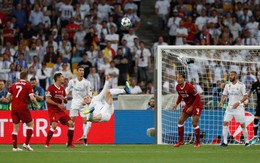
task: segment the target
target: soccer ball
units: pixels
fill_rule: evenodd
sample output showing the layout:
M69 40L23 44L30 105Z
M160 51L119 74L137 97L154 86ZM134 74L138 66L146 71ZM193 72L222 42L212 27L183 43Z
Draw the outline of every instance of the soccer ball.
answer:
M131 20L129 18L125 17L123 19L122 17L121 24L123 27L129 27L131 24Z

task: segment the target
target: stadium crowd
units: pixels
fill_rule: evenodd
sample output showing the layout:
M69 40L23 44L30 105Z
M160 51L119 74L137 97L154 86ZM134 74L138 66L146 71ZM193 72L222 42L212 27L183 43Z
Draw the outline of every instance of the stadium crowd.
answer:
M167 33L167 38L161 35L152 47L146 47L136 34L141 24L140 13L140 6L141 0L12 0L2 0L0 3L1 7L0 12L0 78L4 84L0 89L6 91L10 85L18 80L20 72L27 69L29 73L29 80L33 77L32 82L38 83L37 89L42 88L41 95L44 96L44 91L49 85L53 83L52 77L55 72L61 71L65 78L64 86L66 87L70 79L74 77L77 65L83 65L85 69L84 77L90 81L92 86L92 90L98 93L102 87L104 82L104 76L109 73L111 77L111 88L115 88L124 84L126 80L130 80L132 94L147 93L154 94L153 82L148 73L153 64L151 59L156 53L157 45L256 45L260 44L260 27L259 23L260 19L259 0L170 0L157 0L154 5L156 14L158 18L158 28L162 33ZM120 21L124 17L130 17L132 24L131 28L125 28L120 25ZM255 73L258 68L257 64L243 67L242 73L246 73L249 66ZM218 85L219 80L212 79L211 82ZM200 85L199 77L194 77L197 79L196 84ZM5 93L0 92L0 97L5 96ZM227 57L233 58L229 53ZM258 56L250 56L258 59ZM199 76L204 75L198 72ZM204 91L208 87L204 86ZM153 24L157 24L154 20Z

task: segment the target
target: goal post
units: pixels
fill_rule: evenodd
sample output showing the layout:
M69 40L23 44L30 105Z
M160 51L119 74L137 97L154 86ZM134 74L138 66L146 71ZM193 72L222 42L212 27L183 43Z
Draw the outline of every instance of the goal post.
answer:
M217 105L223 89L223 85L228 82L228 75L230 71L237 71L239 78L237 79L247 85L247 92L251 85L257 78L256 72L260 70L260 46L158 46L157 53L155 57L155 94L157 111L156 112L156 144L172 144L177 142L178 136L177 125L179 116L184 105L182 102L178 107L177 110L172 110L172 107L175 103L178 96L175 87L177 83L176 80L176 75L181 71L187 73L187 81L193 84L201 94L204 107L202 113L199 123L201 130L201 135L202 143L212 144L222 136L222 123L226 105L222 108L218 108ZM256 104L255 98L253 95L246 108L246 123L249 133L249 140L252 136L253 116ZM233 143L240 143L244 140L237 123L232 119L229 129L229 135ZM185 139L186 143L192 142L193 136L193 129L190 118L185 123Z

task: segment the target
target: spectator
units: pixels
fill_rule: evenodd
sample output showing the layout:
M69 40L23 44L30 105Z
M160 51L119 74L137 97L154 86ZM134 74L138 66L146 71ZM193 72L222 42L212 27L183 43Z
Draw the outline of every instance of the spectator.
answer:
M39 81L39 80L37 76L36 75L36 71L33 66L30 66L28 70L28 80L30 81L31 78L35 78L38 83Z
M221 61L216 61L216 64L211 67L211 69L213 76L213 83L217 83L215 82L225 79L224 77L227 73L225 68L222 64Z
M115 66L119 69L118 84L119 85L124 85L127 79L129 65L128 62L128 58L125 56L123 56L123 51L120 47L117 51L117 54L114 58Z
M119 35L115 33L116 28L113 26L111 26L110 29L110 33L105 36L106 43L108 41L112 42L111 43L111 48L115 50L116 52L118 48L119 39Z
M148 81L147 86L147 90L146 94L154 94L154 86L152 81Z
M54 47L53 46L49 46L48 49L48 51L44 57L44 62L46 63L50 63L55 64L57 61L57 56L55 52L54 51Z
M60 24L62 28L66 27L68 25L69 21L72 17L74 12L73 6L69 3L72 1L68 0L65 0L65 4L63 4L61 5L59 11L60 9L61 15L60 20Z
M84 78L87 78L90 72L90 69L92 66L91 62L88 60L88 54L87 53L83 53L82 59L84 59L82 61L78 63L78 66L82 65L84 68Z
M71 45L68 40L64 39L60 42L62 43L59 45L58 52L59 56L61 56L61 58L65 61L69 61L71 59L72 55L71 52L72 54L72 49Z
M35 97L39 106L40 106L40 110L46 110L45 102L44 98L45 100L45 92L43 88L39 86L38 85L37 79L35 77L31 77L33 78L29 78L31 79L29 80L31 85L32 85L34 94L35 94ZM34 110L37 108L33 105L35 104L30 103L29 108L30 110Z
M256 39L252 37L251 38L251 34L250 31L246 29L244 32L244 36L246 36L241 40L243 41L241 41L243 45L258 45L258 43Z
M97 43L99 42L99 39L97 35L96 35L93 27L90 27L88 30L88 32L85 37L84 40L85 38L85 42L86 46L85 46L88 51L92 45L96 51L97 47Z
M224 89L225 85L225 81L224 80L221 80L217 81L217 87L213 87L212 92L213 98L212 96L213 104L213 109L218 109L218 103L219 103L222 96L222 93Z
M22 31L23 27L24 29L27 21L27 17L26 13L22 8L22 7L21 3L19 3L15 6L17 7L13 10L12 15L13 16L17 19L16 20L15 26L20 28Z
M240 24L238 23L237 22L237 18L236 17L232 17L232 23L228 26L233 36L234 41L235 40L240 36L242 29Z
M174 10L171 17L170 17L168 21L167 26L169 29L169 44L171 45L175 45L176 41L176 34L177 34L176 32L177 28L179 25L179 23L182 19L179 17L178 16L177 10Z
M141 87L140 89L139 85L136 85L136 81L133 77L130 82L130 90L131 94L141 94L142 92Z
M62 63L62 67L61 72L64 77L65 78L69 79L69 80L73 78L74 77L73 74L72 74L70 69L68 69L68 63Z
M46 90L47 82L48 76L49 78L48 73L48 71L46 67L46 63L44 62L43 62L40 70L39 68L36 72L36 76L38 77L39 81L39 85L45 90Z
M107 0L101 0L101 1L98 5L97 10L98 8L98 12L97 14L100 19L100 21L108 20L108 16L111 11L111 9L112 7L107 4L106 1Z
M108 58L106 57L102 57L103 62L99 62L98 66L99 64L97 71L98 69L98 73L100 77L100 85L104 85L105 73L106 70L110 68L110 63L108 62Z
M49 50L48 48L52 47L54 49L52 49L54 53L56 53L58 49L58 43L55 41L54 40L53 35L49 35L49 37L47 41L45 41L44 46L45 49L48 54Z
M80 14L82 21L84 19L87 14L89 14L90 8L89 4L85 1L87 0L79 0L80 6Z
M106 42L106 46L103 50L104 57L107 57L110 63L111 60L112 62L112 60L116 54L115 50L111 47L111 43L112 42L108 41Z
M157 52L157 47L161 45L168 45L165 41L164 43L164 39L163 36L159 36L158 38L158 42L156 42L153 44L152 51L152 55L155 56L156 56Z
M31 67L32 65L35 70L41 69L41 62L40 64L38 56L33 56L33 60L30 64Z
M247 74L245 75L244 76L242 80L242 81L245 85L246 86L246 90L247 92L250 91L251 88L253 83L257 81L257 79L255 75L253 75L253 71L252 71L251 67L247 67Z
M5 81L4 80L0 80L0 110L9 110L9 103L4 102L4 100L8 92L5 87Z
M147 90L146 83L145 81L140 81L139 84L140 89L141 87L142 93L140 94L146 94Z
M122 40L126 40L127 44L127 45L130 49L134 47L134 39L139 37L134 34L134 30L135 29L131 28L129 29L129 33L124 35L122 39Z
M206 11L204 8L201 12L201 16L197 17L195 21L195 24L199 27L197 28L201 31L203 26L207 25L208 19L208 17L206 15Z
M85 47L84 39L86 34L85 30L84 29L83 25L79 25L78 31L75 33L74 37L73 41L74 39L74 44L76 45L76 49L75 56L80 56L84 53Z
M51 76L54 76L55 73L62 70L63 66L61 65L63 64L62 61L62 57L60 56L57 57L57 61L53 66Z
M30 51L29 49L28 56L29 56L28 59L29 57L28 62L29 64L33 62L33 58L34 56L38 56L39 54L38 55L38 50L36 49L36 45L37 44L33 43L31 45Z
M125 4L124 6L124 10L127 11L128 9L132 9L133 11L132 12L136 14L138 9L138 6L132 1L134 0L128 0Z
M131 54L131 49L127 46L127 42L126 40L122 40L122 44L120 48L122 49L122 56L127 58L128 62L128 72L131 77L133 73L134 75L134 70L135 60L133 55L131 55L135 53L133 51ZM138 40L138 44L139 46L139 42Z
M146 48L145 49L144 42L140 41L140 51L139 49L136 53L136 57L135 55L136 60L134 61L136 61L135 66L138 76L137 75L138 82L143 81L147 82L148 80L148 67L150 70L151 66L151 61L150 57L151 55L150 51Z
M124 16L125 17L129 18L131 21L131 25L135 32L137 29L138 29L141 23L141 19L133 12L133 8L129 8L129 10L128 8Z
M155 98L153 97L149 100L148 105L147 111L148 110L155 110Z
M22 70L23 71L27 71L28 67L28 65L27 61L26 61L23 53L20 53L18 58L19 59L14 62L15 68L17 65L21 65L20 66Z
M68 38L71 43L73 43L74 36L76 32L77 32L80 27L79 25L74 22L74 18L72 16L69 20L69 22L66 26L66 32L68 33L69 37L70 38Z
M196 26L193 22L193 20L192 16L188 16L186 20L183 24L183 27L187 29L188 31L188 36L186 38L186 42L191 45L194 45L195 36L198 31L197 24Z
M176 31L176 45L182 45L186 44L186 39L188 35L188 31L187 29L183 27L183 22L182 19L179 23L179 26Z
M96 70L95 67L91 67L90 70L90 72L87 78L87 80L89 80L91 84L91 89L93 92L93 94L97 94L99 92L100 88L100 78L98 74L97 72L96 74Z
M15 68L14 63L11 63L9 67L10 71L8 73L8 80L10 83L11 84L12 84L18 80L20 78L17 78Z
M110 88L116 88L118 87L118 83L119 69L115 67L115 62L113 60L110 62L110 66L109 68L105 70L105 75L109 75L110 77L110 81L109 79L110 84Z
M249 31L251 35L250 36L251 38L255 38L256 36L259 24L259 22L255 21L255 17L252 16L250 19L251 20L247 23L245 28Z
M33 23L32 24L32 27L37 30L38 30L39 24L44 24L45 22L44 14L43 13L40 9L40 6L37 4L34 5L34 9L35 10L31 11L29 18L29 22Z
M94 49L94 47L95 46L91 45L89 50L86 52L88 56L89 60L92 64L94 66L97 59L98 53L98 51Z
M14 41L15 31L12 27L11 29L11 23L12 22L8 21L5 28L3 29L2 34L3 39L3 43L5 46L8 41L11 45L14 45Z
M100 40L99 45L100 45L100 49L104 49L106 45L106 36L110 33L109 29L107 25L107 21L102 21L101 23L102 27L99 31L98 29L98 35Z
M156 14L159 18L159 27L160 31L162 31L166 29L166 24L168 20L168 18L170 11L170 5L169 1L161 0L157 0L155 4Z

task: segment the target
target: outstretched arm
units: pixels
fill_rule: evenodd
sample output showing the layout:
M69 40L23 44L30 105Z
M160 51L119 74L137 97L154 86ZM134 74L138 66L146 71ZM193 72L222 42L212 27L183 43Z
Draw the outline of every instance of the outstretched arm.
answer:
M110 76L108 75L106 75L106 80L104 86L102 90L98 95L94 97L95 100L100 101L104 98L106 92L109 88L109 82Z

